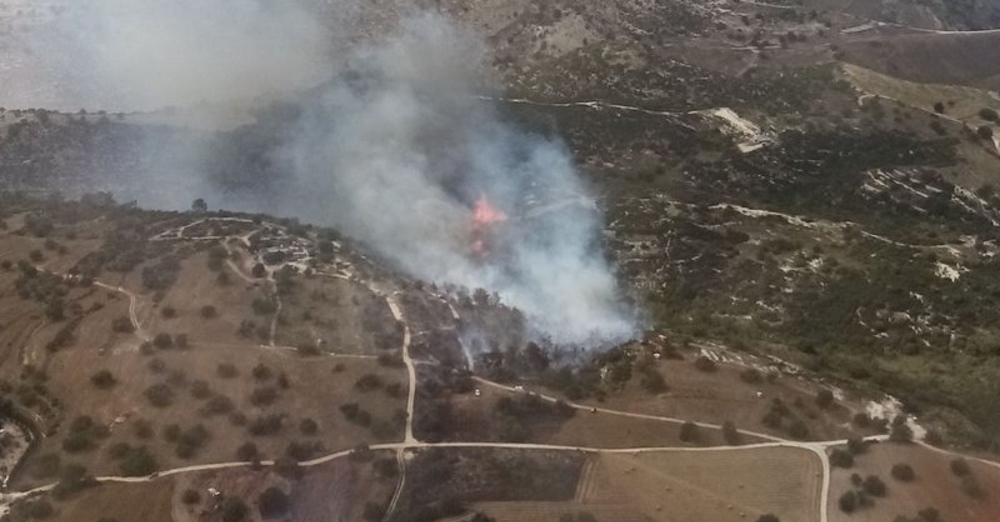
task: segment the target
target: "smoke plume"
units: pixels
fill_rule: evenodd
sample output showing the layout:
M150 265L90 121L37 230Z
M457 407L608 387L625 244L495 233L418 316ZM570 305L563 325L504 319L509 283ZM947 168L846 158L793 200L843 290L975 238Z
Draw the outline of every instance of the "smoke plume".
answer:
M104 94L107 85L132 108L263 96L271 92L300 91L293 114L277 123L263 111L254 132L270 132L267 149L239 150L239 157L255 156L268 165L259 178L217 177L218 151L205 145L196 155L187 141L169 169L159 168L127 185L149 191L139 202L181 206L196 196L227 208L268 212L333 226L367 243L409 275L429 281L454 283L498 293L503 301L522 310L537 332L559 342L583 343L622 339L634 333L634 324L620 302L614 272L601 253L602 216L576 173L569 151L558 140L528 132L505 120L492 103L475 95L486 77L488 51L478 37L435 14L418 14L404 18L394 33L332 56L331 36L295 3L237 0L175 0L171 2L106 0L107 4L94 19L99 28L82 53L97 58L89 76ZM170 157L160 141L158 158ZM113 28L99 25L100 20L116 20ZM142 14L135 6L153 10Z

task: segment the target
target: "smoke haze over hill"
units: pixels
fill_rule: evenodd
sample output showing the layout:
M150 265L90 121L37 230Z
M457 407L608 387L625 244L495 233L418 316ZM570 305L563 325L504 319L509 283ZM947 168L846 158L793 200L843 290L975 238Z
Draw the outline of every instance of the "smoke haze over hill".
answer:
M258 178L241 171L224 183L209 174L219 151L189 139L176 146L163 141L147 141L148 156L157 158L154 168L132 174L128 196L160 207L180 207L200 196L217 206L293 216L338 228L367 243L416 278L495 290L505 303L522 309L538 333L563 343L617 340L633 335L635 325L620 303L615 275L601 252L601 215L577 175L569 153L559 141L527 132L503 121L492 106L475 96L488 52L476 36L433 14L413 14L402 21L395 35L348 50L333 63L330 30L294 2L182 0L175 2L105 0L41 42L40 46L72 47L83 67L67 69L87 77L79 82L79 96L111 111L266 97L273 93L306 92L287 105L295 108L277 126L263 112L258 126L268 129L267 144L246 146L233 152L241 161L250 156L267 165ZM506 218L486 225L473 223L475 201L488 201Z

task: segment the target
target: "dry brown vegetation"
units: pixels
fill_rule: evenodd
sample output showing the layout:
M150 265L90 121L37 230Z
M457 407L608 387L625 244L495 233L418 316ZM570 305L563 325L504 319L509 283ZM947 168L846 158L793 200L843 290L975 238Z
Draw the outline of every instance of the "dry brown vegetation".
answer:
M915 518L920 510L931 508L938 509L942 521L993 522L1000 516L1000 468L972 461L968 462L976 481L984 493L980 498L971 497L963 490L961 480L950 469L954 456L943 454L919 445L882 443L870 446L866 453L855 458L854 465L851 469L834 468L831 484L829 514L831 522L871 522L891 520L898 516ZM855 473L863 477L870 475L880 476L888 486L887 497L874 499L874 506L859 509L848 515L837 506L838 498L851 487L851 475ZM910 482L898 481L890 476L891 468L899 463L910 464L917 478Z

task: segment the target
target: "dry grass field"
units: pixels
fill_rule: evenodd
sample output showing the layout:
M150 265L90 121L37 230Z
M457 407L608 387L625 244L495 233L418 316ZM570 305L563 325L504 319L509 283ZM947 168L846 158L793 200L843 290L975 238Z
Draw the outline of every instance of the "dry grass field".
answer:
M643 453L637 456L629 454L604 454L592 457L586 466L574 502L489 502L476 504L475 508L502 522L539 522L556 520L564 513L589 512L599 520L675 522L717 522L754 520L763 513L774 513L782 520L813 522L818 521L821 480L819 459L807 451L783 448L686 452L671 451Z
M720 431L707 428L698 428L698 439L689 444L680 440L681 425L677 423L650 419L645 419L577 409L575 415L567 419L532 423L529 442L558 445L603 448L712 446L726 445ZM488 419L500 397L518 397L520 394L488 386L481 386L479 398L473 394L457 395L452 398L454 424L457 428L454 440L473 441L496 441L496 430L492 429ZM741 443L764 442L756 437L744 435Z
M252 308L253 299L267 298L266 282L248 283L240 278L224 265L223 270L228 274L230 283L222 286L216 280L219 273L208 269L208 253L200 252L182 261L180 273L177 280L166 293L163 299L148 316L148 321L143 327L153 335L160 332L175 333L186 333L193 341L207 343L245 344L267 342L258 338L255 332L251 332L251 337L244 338L237 334L243 320L251 320L260 325L270 325L271 315L255 315ZM202 308L207 306L215 307L215 315L207 318L202 315ZM172 307L176 315L169 318L162 311Z
M366 288L358 283L338 278L316 275L298 277L292 291L281 296L282 307L276 333L276 343L288 346L310 346L325 352L356 354L378 354L374 340L364 327L362 321L364 305L372 302L376 297ZM376 302L371 306L386 306Z
M89 415L99 425L109 426L111 434L99 447L72 455L63 454L65 460L80 461L96 474L120 474L117 464L107 450L117 442L151 447L162 469L208 462L233 461L237 447L249 441L257 445L263 459L283 456L290 440L319 445L323 453L352 447L359 443L397 440L402 434L396 415L405 408L405 397L393 398L380 389L364 393L355 390L355 382L364 374L376 375L383 383L400 383L405 390L407 375L400 369L382 367L372 359L318 357L304 358L286 351L268 350L253 345L239 348L195 346L186 350L159 350L152 356L134 351L105 356L94 350L74 349L56 353L49 368L50 390L64 404L66 424L79 415ZM182 458L176 454L178 444L165 440L165 428L173 423L185 430L200 424L211 434L194 456ZM277 435L252 436L248 431L255 418L278 414L283 418ZM372 427L363 427L346 419L338 406L354 402L371 414ZM150 386L163 384L173 396L172 405L155 408L144 394ZM54 436L44 439L35 457L50 452L61 453L61 446L70 429L65 424ZM89 381L100 370L109 370L119 384L108 390L99 389ZM231 410L211 415L204 410L221 396L231 401ZM299 424L307 418L318 424L315 434L304 433ZM148 421L153 433L148 439L137 435L137 425ZM219 365L233 364L237 375L228 378L220 377ZM254 377L254 368L259 365L268 368L269 378ZM257 393L265 399L255 402L251 397ZM233 418L239 412L245 419Z
M168 477L151 482L131 484L107 484L85 490L64 501L52 503L57 512L50 520L57 522L89 522L103 520L158 522L179 522L171 515L172 499L174 492L174 480Z
M688 361L660 361L658 367L670 390L661 394L652 394L642 389L637 378L628 383L622 391L610 394L603 402L592 400L585 402L593 406L716 424L733 421L737 428L789 438L788 433L765 426L762 421L775 398L780 398L809 428L809 440L833 440L854 435L850 425L851 411L839 404L824 411L817 407L815 401L817 387L792 377L784 376L773 382L746 383L739 377L743 368L720 363L715 372L703 372L695 368L690 357Z
M912 518L917 517L917 512L926 508L938 509L942 521L983 522L994 522L1000 519L1000 468L970 461L972 471L985 494L980 499L973 498L963 492L959 479L954 476L950 469L952 457L918 445L899 445L886 443L871 446L866 454L857 457L853 468L847 470L835 468L832 476L829 512L830 522L871 522L891 520L900 515ZM837 503L841 495L851 487L850 477L854 472L864 477L877 474L888 486L887 497L875 500L874 507L860 509L849 515L840 510ZM902 463L909 464L915 472L916 480L906 483L892 478L890 474L892 466Z

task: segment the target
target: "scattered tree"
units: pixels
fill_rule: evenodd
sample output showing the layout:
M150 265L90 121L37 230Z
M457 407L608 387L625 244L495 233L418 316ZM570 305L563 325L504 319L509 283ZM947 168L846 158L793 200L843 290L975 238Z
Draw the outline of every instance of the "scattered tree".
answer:
M897 480L904 482L912 482L916 477L915 471L913 469L909 464L901 463L897 463L891 469L891 476Z

